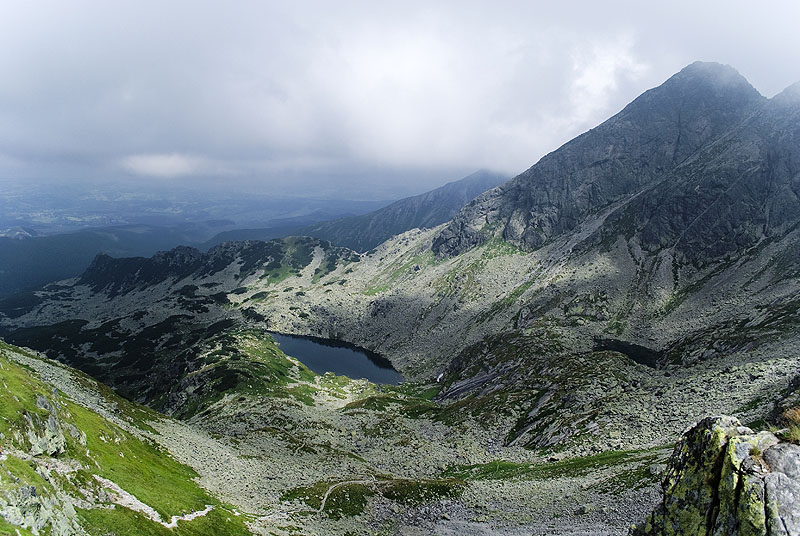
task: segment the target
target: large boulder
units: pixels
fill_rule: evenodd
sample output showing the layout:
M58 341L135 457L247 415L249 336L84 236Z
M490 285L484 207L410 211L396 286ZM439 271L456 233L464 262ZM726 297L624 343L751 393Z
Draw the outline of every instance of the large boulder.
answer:
M43 414L25 411L23 415L26 425L25 435L30 446L29 454L33 456L43 455L52 456L57 456L64 453L66 448L66 441L62 431L62 427L57 415L56 407L46 398L40 395L36 399L37 408L47 413Z
M663 500L642 524L631 531L634 536L778 536L800 536L800 446L782 442L771 432L754 432L732 417L722 416L706 418L687 431L677 445L670 460L663 484Z

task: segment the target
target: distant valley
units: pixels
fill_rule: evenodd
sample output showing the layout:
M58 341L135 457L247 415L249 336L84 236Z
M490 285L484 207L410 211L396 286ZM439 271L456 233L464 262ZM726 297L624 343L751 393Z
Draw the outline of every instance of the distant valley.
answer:
M110 226L93 226L67 232L58 232L38 220L35 213L7 211L1 221L10 226L0 233L0 298L53 281L76 276L84 271L95 256L101 253L117 257L147 256L183 244L206 250L223 242L254 239L265 240L293 235L306 235L329 239L339 245L354 247L354 235L371 248L398 233L417 227L435 226L447 221L471 199L504 181L507 177L493 173L482 171L428 193L402 200L373 212L368 210L386 203L336 200L271 199L259 196L247 201L235 199L232 204L238 208L214 206L205 207L210 201L191 201L163 207L160 215L150 215L143 221L152 220L152 224L141 223ZM63 210L72 227L91 224L95 216L107 212L119 221L142 221L142 207L148 200L112 201L98 200L90 205L76 199L74 207L54 208L53 213ZM204 220L218 211L235 221L228 219ZM86 213L85 219L67 214ZM39 202L34 195L27 203ZM262 227L247 227L258 222Z

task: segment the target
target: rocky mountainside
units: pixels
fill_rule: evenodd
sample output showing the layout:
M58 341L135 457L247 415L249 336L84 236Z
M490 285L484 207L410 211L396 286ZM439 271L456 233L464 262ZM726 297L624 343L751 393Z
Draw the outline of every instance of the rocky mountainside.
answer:
M797 157L798 102L790 90L768 101L731 67L708 63L694 63L660 86L643 94L615 116L552 153L512 181L480 197L461 212L437 238L433 247L439 256L457 254L497 233L506 240L529 250L538 248L562 234L573 231L593 217L606 220L583 247L620 234L638 242L649 255L669 247L682 260L700 264L751 247L763 240L779 237L790 229L798 214Z
M0 394L0 534L30 534L128 536L147 534L239 535L356 534L485 534L510 530L509 534L551 533L558 526L591 527L595 534L619 534L632 520L642 517L655 497L656 465L666 459L665 449L620 450L548 461L521 447L506 447L497 441L506 419L497 414L495 423L431 401L439 387L428 385L381 386L330 374L319 376L279 350L268 334L250 329L233 329L205 350L203 367L186 375L180 395L196 410L181 423L124 399L85 375L22 348L0 345L0 375L4 388ZM214 393L227 363L249 373Z
M463 207L478 195L508 180L508 176L485 170L481 170L459 180L448 183L441 187L423 194L399 200L379 210L363 215L344 218L312 225L298 230L296 234L305 235L327 240L335 244L361 252L370 250L393 236L415 228L429 228L437 226L450 220Z
M646 469L665 460L664 449L702 415L732 415L753 428L764 428L800 401L800 208L796 205L800 182L800 91L796 85L770 100L762 97L732 68L696 63L630 104L618 115L546 157L528 171L471 202L451 222L432 229L407 231L362 254L312 237L224 244L206 254L183 247L146 259L97 258L85 275L0 302L0 333L8 341L34 348L98 377L130 397L242 445L242 457L267 452L271 462L304 451L314 469L296 490L276 481L257 485L264 499L252 499L249 512L296 500L322 512L337 485L359 498L355 510L311 522L296 510L284 524L361 533L401 516L405 526L480 535L486 526L502 534L619 533L651 509L659 469ZM389 358L410 382L396 390L345 381L342 388L288 365L271 344L265 330L330 338L359 345ZM448 492L401 509L381 478L429 483ZM320 465L320 453L330 453L333 466ZM556 511L567 522L552 524Z

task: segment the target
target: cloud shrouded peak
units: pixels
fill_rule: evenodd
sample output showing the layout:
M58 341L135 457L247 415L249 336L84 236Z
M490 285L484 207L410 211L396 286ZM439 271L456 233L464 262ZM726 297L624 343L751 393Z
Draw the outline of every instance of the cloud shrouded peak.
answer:
M575 9L569 6L543 7L513 0L494 5L478 2L346 2L239 2L229 5L200 2L31 3L5 2L0 19L0 175L30 178L123 177L132 175L157 178L226 177L267 183L280 177L304 177L309 184L341 176L365 175L364 184L384 180L383 189L407 185L416 176L454 178L462 171L486 167L513 173L525 169L550 150L615 113L644 90L657 85L697 58L733 64L765 95L771 96L800 76L800 40L792 26L800 10L791 2L782 3L783 10L755 10L725 3L640 8L624 2Z

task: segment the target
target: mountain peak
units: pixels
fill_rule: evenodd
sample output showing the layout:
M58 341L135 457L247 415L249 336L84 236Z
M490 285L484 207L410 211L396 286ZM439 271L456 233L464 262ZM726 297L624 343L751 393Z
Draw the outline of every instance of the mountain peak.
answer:
M741 109L765 99L734 67L718 63L697 61L687 66L660 85L644 93L625 108L629 111L644 106L648 108L669 102L681 102L683 107L694 107L705 103L722 111L726 108Z
M660 86L647 92L643 96L651 97L657 95L668 96L669 99L675 98L686 99L691 102L715 101L724 107L734 107L738 108L765 99L735 68L728 65L712 62L703 62L697 61L687 66L671 77Z
M716 62L711 62L695 61L684 68L673 76L672 79L704 79L722 85L745 85L750 86L749 82L733 67L729 65Z
M563 233L574 230L583 219L603 208L638 194L674 175L680 167L714 142L734 130L763 106L766 100L735 68L717 63L695 62L678 72L661 85L642 94L617 114L597 127L567 143L512 180L502 189L472 205L468 205L434 241L434 248L438 256L458 254L482 242L493 229L501 229L503 238L524 248L536 249ZM654 236L672 225L665 223Z
M748 80L733 67L729 65L713 62L706 62L696 61L672 76L664 85L669 86L688 84L694 86L701 85L715 88L721 91L742 91L760 97L760 93L750 84Z

